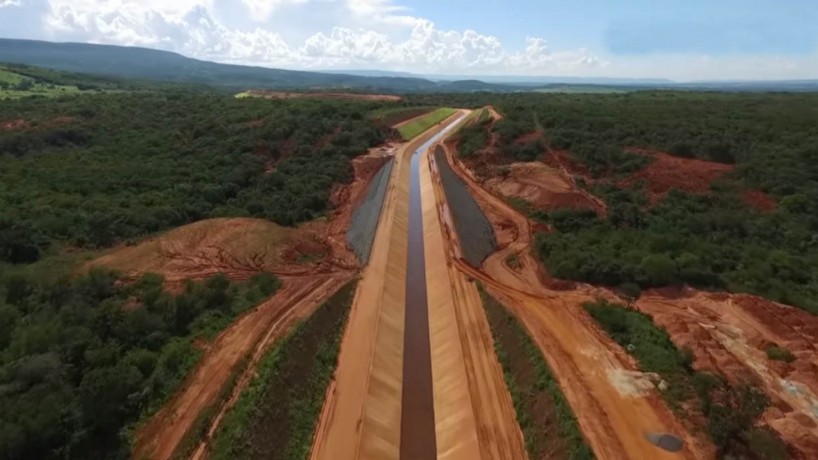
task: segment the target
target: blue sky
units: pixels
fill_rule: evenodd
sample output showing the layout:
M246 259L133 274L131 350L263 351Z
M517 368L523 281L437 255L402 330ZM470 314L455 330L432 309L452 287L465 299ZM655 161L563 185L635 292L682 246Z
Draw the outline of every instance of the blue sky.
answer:
M458 0L171 0L0 0L0 35L9 37L135 45L165 49L204 59L288 68L315 69L372 69L410 71L427 74L474 75L591 76L668 78L677 80L818 78L818 3L814 0L710 0L624 0L616 1L490 0L481 2Z

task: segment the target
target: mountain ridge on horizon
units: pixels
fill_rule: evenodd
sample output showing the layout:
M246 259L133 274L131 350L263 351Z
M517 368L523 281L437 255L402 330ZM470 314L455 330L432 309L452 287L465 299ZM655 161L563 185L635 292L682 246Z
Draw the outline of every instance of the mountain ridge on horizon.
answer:
M770 81L759 80L692 82L675 82L671 80L606 77L450 76L420 74L383 70L327 70L317 71L291 70L258 66L220 63L187 57L176 52L143 47L0 38L0 62L31 65L59 70L124 78L157 80L175 83L190 83L237 89L289 89L294 90L325 89L394 92L473 92L478 91L501 92L526 91L576 86L620 88L624 90L661 89L745 91L818 91L818 80L792 80Z

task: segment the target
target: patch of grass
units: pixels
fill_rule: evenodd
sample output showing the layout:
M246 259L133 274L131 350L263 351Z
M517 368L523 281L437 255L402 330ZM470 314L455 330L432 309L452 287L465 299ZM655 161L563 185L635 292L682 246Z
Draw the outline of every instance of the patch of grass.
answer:
M452 108L440 108L432 112L431 112L424 116L416 119L409 123L400 127L398 130L404 140L410 140L452 115L456 110Z
M55 97L85 92L78 87L73 85L64 85L52 83L33 78L13 72L6 68L0 67L0 99L17 99L30 96Z
M211 444L210 457L215 459L254 458L283 459L306 459L309 454L313 435L327 388L337 363L340 342L357 283L350 282L324 304L308 319L301 323L262 358L256 376L244 392L234 408L225 417Z
M763 460L778 460L782 451L786 453L786 445L771 430L755 428L756 423L770 402L765 393L747 385L733 387L723 379L712 374L698 372L693 369L694 355L689 349L678 349L672 341L666 331L654 323L651 316L604 300L583 304L586 310L618 344L637 359L641 371L658 373L669 386L660 392L673 410L682 415L687 415L688 410L696 410L707 419L707 432L717 449L717 458L751 458Z
M590 459L596 458L583 437L575 416L558 383L539 350L513 315L507 312L503 306L480 287L480 293L494 339L495 349L503 368L506 382L513 400L517 417L524 434L527 452L532 459L542 458L549 453L553 458Z
M520 261L518 253L514 253L509 255L505 258L505 260L506 264L511 268L515 270L519 270L521 267L521 261Z
M0 68L0 83L15 84L20 83L24 78L20 75L2 68Z
M475 124L482 124L489 121L491 118L491 114L489 110L485 108L481 108L474 117L473 119Z
M394 107L381 109L371 112L369 118L372 120L387 126L391 126L418 116L434 111L438 107L432 106L421 106L407 107L402 106L398 107Z
M774 360L783 361L789 363L795 361L795 356L786 348L771 344L772 345L767 346L765 350L767 356L770 360Z

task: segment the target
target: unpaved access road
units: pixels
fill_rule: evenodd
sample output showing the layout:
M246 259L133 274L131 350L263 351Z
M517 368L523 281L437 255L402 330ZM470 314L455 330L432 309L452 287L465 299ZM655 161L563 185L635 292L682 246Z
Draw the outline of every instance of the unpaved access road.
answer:
M260 358L263 351L277 338L281 337L299 320L308 316L326 299L352 278L353 273L341 272L335 274L296 278L282 278L283 286L274 296L240 318L219 335L215 341L209 345L202 359L177 392L165 406L136 431L132 457L136 459L170 459L203 410L218 403L219 396L241 362L248 358L252 361L245 373L253 371L252 363ZM240 378L240 382L248 379Z
M481 187L454 157L448 150L447 157L457 173L468 185L500 235L505 235L505 247L486 260L481 268L472 267L455 257L453 251L448 251L450 262L466 275L481 281L490 293L507 306L520 320L544 355L577 417L581 430L599 459L691 459L712 457L712 451L705 442L688 432L665 405L649 380L637 371L634 360L597 327L581 307L581 303L599 297L613 297L607 291L584 286L568 291L551 290L545 286L536 261L531 254L532 233L528 220L503 201ZM684 439L687 446L681 453L672 454L661 450L644 439L645 432L663 432L672 433ZM520 266L514 269L507 264L506 257L517 254Z

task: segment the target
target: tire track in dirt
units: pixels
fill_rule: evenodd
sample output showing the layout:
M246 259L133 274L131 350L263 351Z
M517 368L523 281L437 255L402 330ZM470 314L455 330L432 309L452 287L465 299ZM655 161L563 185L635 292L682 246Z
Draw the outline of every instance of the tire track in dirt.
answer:
M576 413L581 429L598 458L623 459L706 458L711 455L706 445L686 431L664 404L657 393L646 386L632 359L597 327L580 306L582 302L597 297L613 297L605 290L581 286L572 291L562 292L549 289L543 285L537 263L531 254L532 233L528 221L504 202L479 186L455 159L449 149L447 156L458 175L465 180L483 209L498 228L509 223L517 227L516 238L488 259L480 270L475 269L451 256L453 265L465 274L482 281L489 291L518 317L544 355L567 399ZM686 449L674 455L660 450L644 439L644 432L672 432L686 440ZM521 268L513 269L504 262L509 254L518 254Z
M330 275L319 275L303 278L282 278L283 285L275 295L238 319L220 334L209 347L199 363L169 402L136 431L132 458L169 459L196 421L202 411L216 402L224 386L230 379L238 365L249 355L254 362L258 359L269 344L286 333L298 320L308 316L330 295L352 278L353 272ZM240 382L246 379L248 373L252 372L252 366L248 366Z

